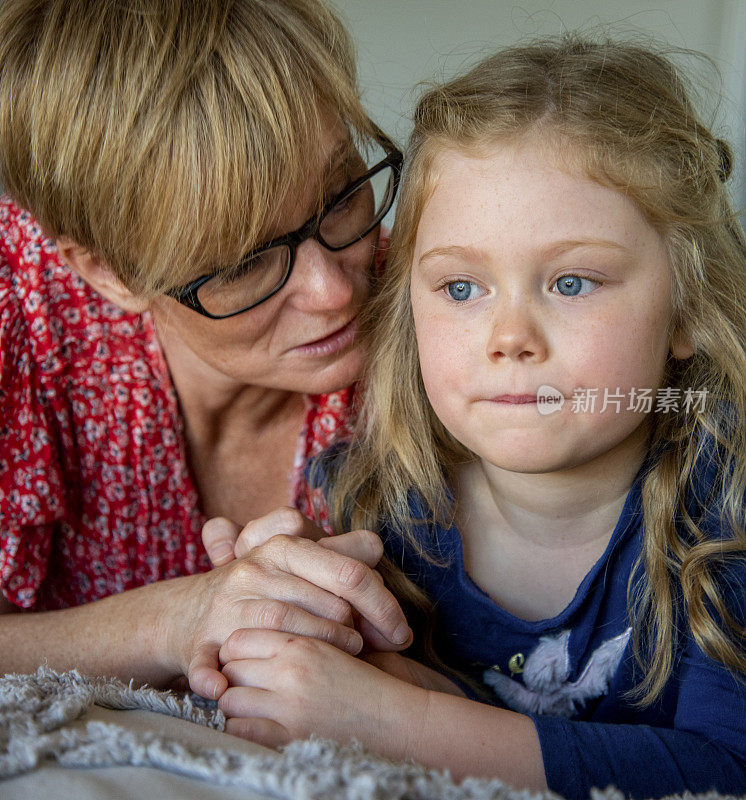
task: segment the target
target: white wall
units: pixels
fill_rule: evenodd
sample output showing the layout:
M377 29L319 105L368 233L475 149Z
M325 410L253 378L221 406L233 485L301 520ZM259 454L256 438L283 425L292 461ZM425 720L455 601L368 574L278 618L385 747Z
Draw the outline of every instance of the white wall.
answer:
M723 101L715 113L715 130L732 144L736 153L736 170L729 184L739 207L746 208L746 126L744 122L746 103L746 0L534 0L332 0L343 16L356 41L365 102L375 120L402 144L410 131L409 118L419 90L412 89L418 81L446 78L477 60L482 55L504 45L569 29L606 33L624 38L644 36L663 44L703 51L715 61L722 75ZM706 101L714 104L719 94L712 74L704 76Z

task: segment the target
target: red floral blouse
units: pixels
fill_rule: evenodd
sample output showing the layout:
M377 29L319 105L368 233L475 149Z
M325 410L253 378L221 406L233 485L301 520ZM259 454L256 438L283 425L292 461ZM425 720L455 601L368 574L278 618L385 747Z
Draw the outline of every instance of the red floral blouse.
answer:
M109 303L59 261L55 247L32 216L5 197L0 199L0 588L7 599L21 607L40 610L75 606L154 581L209 570L210 564L200 539L204 518L187 461L182 422L174 389L149 314L132 315ZM350 431L352 388L331 394L307 397L307 413L296 451L291 503L308 512L301 474L305 460Z

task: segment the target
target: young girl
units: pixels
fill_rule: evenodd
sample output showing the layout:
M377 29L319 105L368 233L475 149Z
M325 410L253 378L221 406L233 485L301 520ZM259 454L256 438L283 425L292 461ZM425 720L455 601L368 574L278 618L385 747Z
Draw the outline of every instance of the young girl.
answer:
M372 659L389 674L320 642L267 631L238 631L221 650L224 672L232 685L220 700L233 731L272 745L314 732L341 740L354 738L391 757L407 757L463 775L486 775L580 799L612 783L632 797L657 797L686 790L746 793L744 492L746 473L746 246L727 198L728 149L700 122L670 61L639 47L565 40L499 52L464 76L428 92L418 106L393 242L393 258L368 318L376 323L363 419L356 442L310 469L311 489L327 498L332 529L371 528L381 534L388 560L432 601L431 630L419 630L419 649L464 690L435 691L425 672L398 656ZM416 599L400 578L395 582L404 600Z

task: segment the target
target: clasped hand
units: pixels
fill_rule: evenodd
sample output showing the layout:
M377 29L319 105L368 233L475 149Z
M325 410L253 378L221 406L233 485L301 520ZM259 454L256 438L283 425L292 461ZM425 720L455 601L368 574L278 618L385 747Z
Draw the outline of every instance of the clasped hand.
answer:
M182 579L183 595L173 599L185 611L179 627L166 626L172 650L183 654L180 660L192 690L205 697L218 698L229 685L219 668L218 651L232 632L239 629L267 629L317 639L348 653L357 655L364 647L378 651L396 651L409 645L412 635L399 605L374 568L383 554L380 539L369 531L354 531L339 537L329 537L293 508L282 508L250 523L242 530L226 519L211 519L203 528L203 540L216 568L206 574ZM220 555L220 545L233 544L229 553Z
M383 553L380 539L369 531L358 531L330 538L293 509L282 509L251 523L242 530L225 519L210 520L203 531L203 541L214 563L223 562L214 572L231 568L252 571L244 579L256 589L257 572L262 574L266 597L258 602L253 622L231 632L218 651L223 683L214 695L228 718L227 731L271 747L314 733L343 741L356 738L380 752L406 753L406 740L417 732L412 727L427 703L429 690L461 694L445 677L394 652L411 644L411 634L399 606L374 568ZM215 681L211 653L209 662L190 670L192 689L202 676ZM355 659L364 647L367 655Z

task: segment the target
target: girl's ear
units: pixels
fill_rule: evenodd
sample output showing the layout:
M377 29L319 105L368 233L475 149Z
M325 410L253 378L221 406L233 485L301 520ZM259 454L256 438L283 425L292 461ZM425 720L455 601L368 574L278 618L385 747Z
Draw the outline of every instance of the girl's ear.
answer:
M148 308L148 301L132 293L112 272L106 263L90 251L68 237L62 236L55 241L60 259L102 296L124 310L131 313L141 313Z
M683 332L679 331L672 336L669 347L671 355L676 359L684 360L690 357L694 354L695 350L689 339Z

